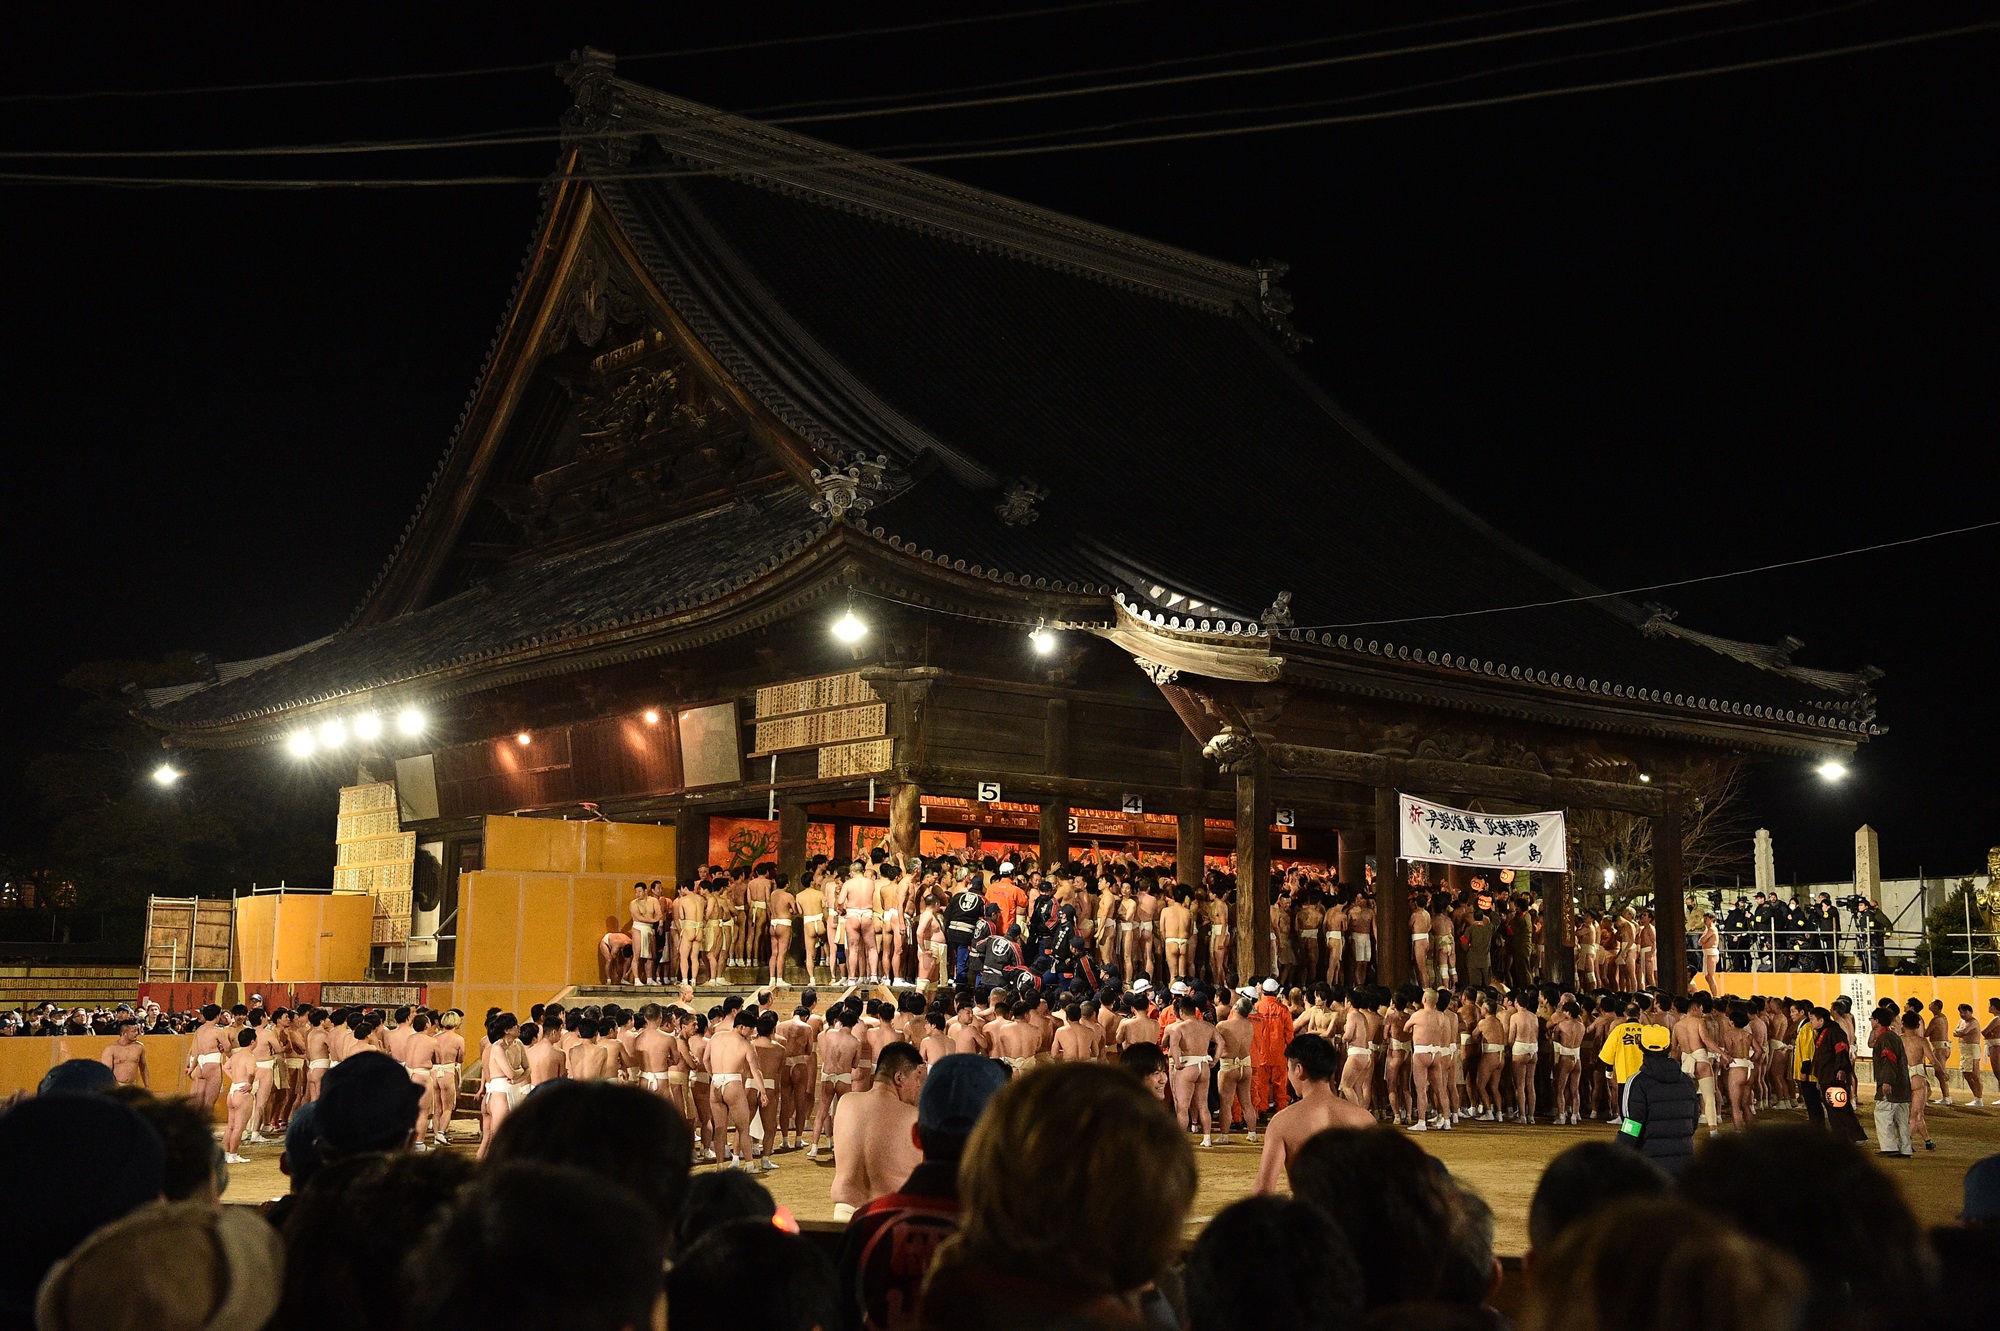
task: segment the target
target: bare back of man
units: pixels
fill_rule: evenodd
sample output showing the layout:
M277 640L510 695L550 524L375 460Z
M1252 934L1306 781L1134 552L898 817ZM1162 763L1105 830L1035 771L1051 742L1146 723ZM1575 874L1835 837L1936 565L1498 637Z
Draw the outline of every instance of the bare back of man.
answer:
M1318 1036L1297 1037L1286 1050L1287 1074L1299 1098L1271 1118L1255 1187L1259 1194L1276 1193L1288 1176L1289 1162L1312 1136L1329 1129L1369 1128L1375 1125L1372 1113L1335 1091L1332 1082L1334 1067L1332 1045Z
M830 1189L836 1222L845 1221L858 1208L901 1187L923 1158L915 1138L917 1111L909 1084L921 1085L921 1066L911 1076L913 1050L901 1043L888 1058L884 1074L870 1091L843 1096L833 1122L835 1173Z

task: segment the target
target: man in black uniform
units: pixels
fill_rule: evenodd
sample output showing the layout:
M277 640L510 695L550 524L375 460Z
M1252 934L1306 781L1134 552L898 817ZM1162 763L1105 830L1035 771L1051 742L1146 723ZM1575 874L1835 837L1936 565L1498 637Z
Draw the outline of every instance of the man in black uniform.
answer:
M951 949L951 973L958 987L966 985L970 952L987 905L984 896L975 885L976 880L968 878L961 881L947 904L944 923L945 940Z
M1837 950L1838 913L1829 894L1822 891L1810 908L1815 938L1816 969L1824 973L1832 973L1838 969Z
M1752 941L1753 969L1779 970L1784 948L1778 936L1780 911L1775 893L1768 897L1761 892L1756 895L1752 911ZM1761 953L1766 959L1762 968L1757 965L1755 959Z
M974 988L991 988L1003 986L1011 979L1008 971L1023 969L1022 955L1019 946L1012 938L993 932L978 944L975 958L979 968Z
M1738 973L1746 972L1751 969L1753 917L1743 898L1738 897L1722 921L1722 930L1724 945L1727 951L1727 970Z

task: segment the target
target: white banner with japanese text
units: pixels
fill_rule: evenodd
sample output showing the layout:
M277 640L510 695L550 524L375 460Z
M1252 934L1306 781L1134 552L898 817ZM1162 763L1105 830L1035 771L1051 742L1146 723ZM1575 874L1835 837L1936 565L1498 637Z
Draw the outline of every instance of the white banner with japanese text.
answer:
M1563 872L1567 872L1565 814L1559 811L1506 815L1489 815L1435 804L1399 793L1401 858L1410 861Z

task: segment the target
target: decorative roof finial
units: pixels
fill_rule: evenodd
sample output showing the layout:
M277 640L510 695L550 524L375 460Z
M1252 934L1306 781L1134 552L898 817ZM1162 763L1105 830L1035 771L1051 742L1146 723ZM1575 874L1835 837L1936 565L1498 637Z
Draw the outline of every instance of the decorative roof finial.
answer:
M1266 630L1282 630L1291 628L1293 624L1291 605L1292 592L1283 589L1276 596L1271 604L1262 612L1260 619Z
M1034 523L1039 516L1035 506L1049 497L1049 492L1030 478L1018 478L1007 483L1003 488L1001 501L995 505L995 511L1005 525L1024 526Z
M872 507L878 494L887 487L885 476L888 459L884 454L872 460L858 456L844 467L836 467L823 471L818 468L812 469L811 476L819 491L819 498L811 503L813 511L823 513L835 520L842 520L851 513L857 516Z

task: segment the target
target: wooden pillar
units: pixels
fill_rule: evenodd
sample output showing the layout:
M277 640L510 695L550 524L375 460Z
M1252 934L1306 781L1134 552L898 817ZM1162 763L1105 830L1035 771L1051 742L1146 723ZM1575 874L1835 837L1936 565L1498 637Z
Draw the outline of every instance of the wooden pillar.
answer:
M1240 763L1236 775L1235 852L1237 891L1234 950L1239 973L1247 978L1250 974L1271 975L1275 968L1271 937L1270 826L1273 817L1268 764L1260 752Z
M1410 895L1398 855L1400 844L1397 791L1384 786L1375 790L1374 848L1377 864L1375 942L1379 982L1392 988L1409 981L1412 963L1409 933Z
M1175 871L1177 882L1199 887L1205 874L1205 812L1200 809L1180 811L1177 815Z
M1343 826L1337 829L1338 841L1338 877L1341 887L1358 888L1364 884L1366 847L1365 840L1360 830L1351 826Z
M846 820L837 820L834 825L832 861L844 873L854 858L853 824Z
M1653 910L1656 935L1655 944L1660 986L1663 993L1677 995L1686 994L1690 978L1686 968L1685 883L1682 854L1682 821L1677 791L1667 810L1651 818L1655 888Z
M1069 831L1070 805L1066 800L1051 800L1041 804L1038 849L1038 863L1045 876L1069 858Z
M710 816L705 810L684 806L675 812L676 844L676 877L682 885L699 878L702 867L708 863Z
M902 782L891 787L890 803L889 843L894 854L905 859L920 852L921 789L915 782Z
M1571 910L1569 875L1536 870L1533 875L1533 884L1539 892L1543 925L1543 950L1544 956L1543 983L1567 983L1574 979L1574 949L1575 923Z
M801 889L806 870L809 815L806 804L787 801L779 805L779 845L778 862L780 872L789 875L792 892Z

